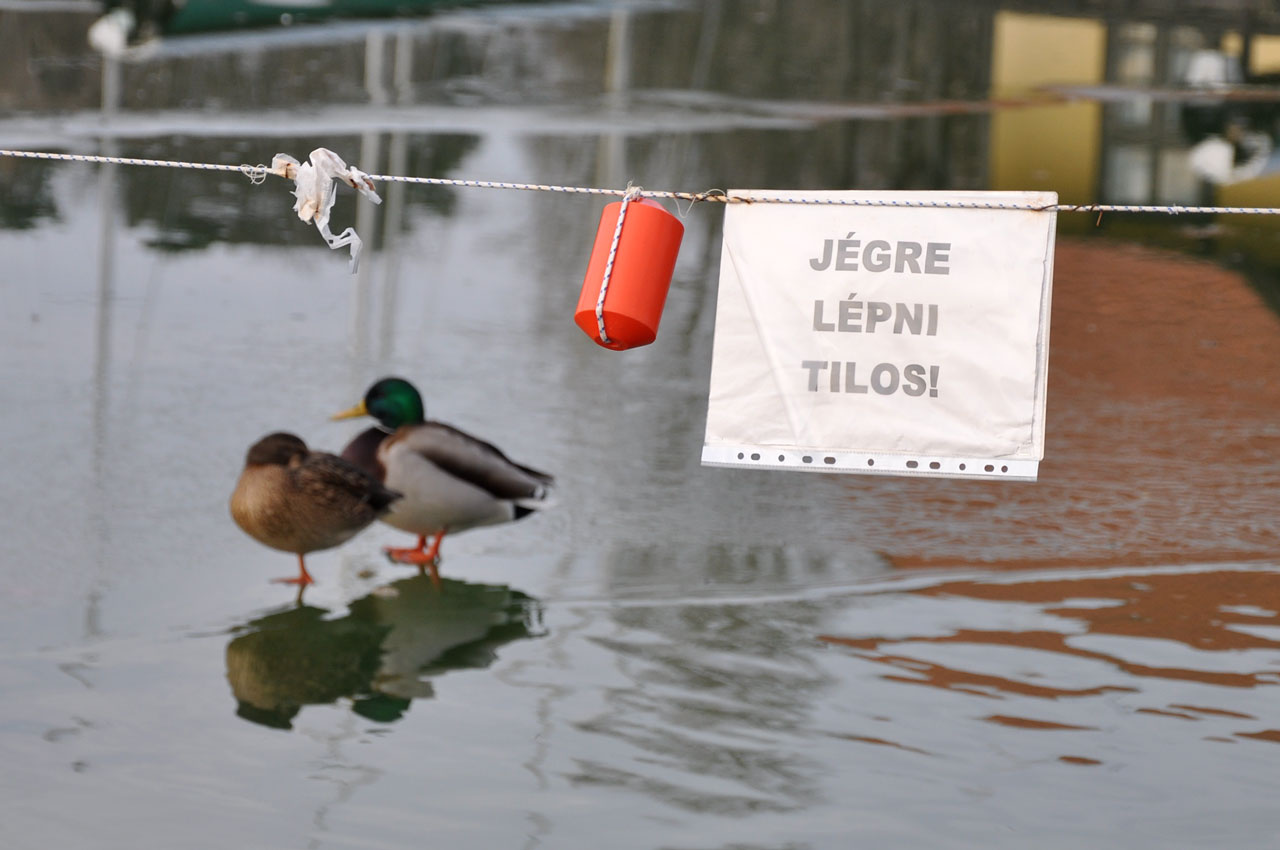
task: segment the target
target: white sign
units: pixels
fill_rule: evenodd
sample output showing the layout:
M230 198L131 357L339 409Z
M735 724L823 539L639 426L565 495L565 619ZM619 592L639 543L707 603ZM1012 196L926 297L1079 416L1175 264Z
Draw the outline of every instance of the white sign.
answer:
M706 465L779 468L832 472L1034 480L1043 455L1050 304L1056 212L1036 210L1058 203L1055 192L785 192L750 190L730 193L743 198L849 199L930 204L922 207L776 203L732 203L726 209L705 444L701 461ZM1030 210L945 208L946 203L1017 204Z

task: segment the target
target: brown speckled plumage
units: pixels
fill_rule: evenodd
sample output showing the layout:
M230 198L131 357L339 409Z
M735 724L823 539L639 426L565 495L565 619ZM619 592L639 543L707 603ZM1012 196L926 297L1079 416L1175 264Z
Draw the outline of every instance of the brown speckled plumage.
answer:
M310 451L302 440L291 434L277 433L266 436L249 450L245 466L230 500L231 513L236 523L250 536L269 547L301 555L339 545L381 516L400 495L355 466L332 454Z

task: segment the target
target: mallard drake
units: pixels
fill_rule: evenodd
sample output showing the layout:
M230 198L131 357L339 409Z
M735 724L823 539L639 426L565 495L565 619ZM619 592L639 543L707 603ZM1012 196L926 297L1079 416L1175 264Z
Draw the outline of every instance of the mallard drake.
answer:
M513 462L496 447L447 424L426 420L422 396L410 382L393 376L375 382L358 405L331 417L336 420L369 415L380 423L358 435L344 449L341 456L405 496L382 519L387 525L419 535L416 547L385 549L390 560L430 569L433 581L438 582L437 559L443 536L472 528L514 521L546 506L554 479L550 475ZM426 538L434 537L430 549L426 549Z
M256 540L274 549L298 554L299 577L276 580L305 587L313 581L305 566L304 554L340 545L382 515L400 496L361 469L332 454L309 450L304 441L291 433L273 433L262 438L248 450L244 468L229 502L231 514L238 526Z

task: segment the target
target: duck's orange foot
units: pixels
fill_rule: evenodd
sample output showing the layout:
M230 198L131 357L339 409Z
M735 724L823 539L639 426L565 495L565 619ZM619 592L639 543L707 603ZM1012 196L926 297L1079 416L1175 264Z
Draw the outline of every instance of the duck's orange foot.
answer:
M392 562L417 566L421 569L427 566L434 566L438 559L439 548L445 532L439 532L435 537L430 548L426 548L426 535L420 535L417 546L410 548L402 548L388 547L383 550Z
M280 584L293 585L304 587L314 583L314 579L309 576L284 577L272 579L271 582Z
M272 583L278 583L292 585L296 585L303 588L315 582L306 569L302 554L298 555L299 573L296 577L288 577L272 579Z
M422 548L402 548L388 547L383 550L390 561L397 563L421 566L429 564L436 560L436 555Z

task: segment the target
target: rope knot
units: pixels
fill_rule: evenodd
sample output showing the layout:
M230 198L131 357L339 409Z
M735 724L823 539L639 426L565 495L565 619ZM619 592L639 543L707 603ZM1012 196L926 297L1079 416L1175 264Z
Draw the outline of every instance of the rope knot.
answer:
M239 169L250 181L254 185L260 185L264 183L270 171L266 166L261 164L256 165L240 164Z

